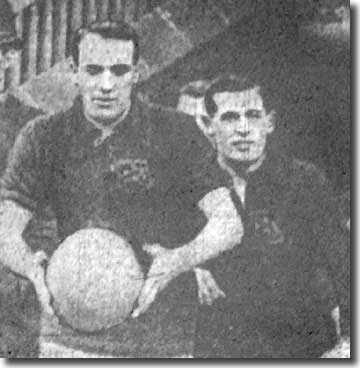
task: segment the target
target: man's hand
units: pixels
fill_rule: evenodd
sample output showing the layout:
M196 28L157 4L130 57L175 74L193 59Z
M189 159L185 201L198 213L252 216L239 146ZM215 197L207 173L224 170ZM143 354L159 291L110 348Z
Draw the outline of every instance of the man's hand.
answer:
M37 251L34 255L32 267L28 275L29 279L33 284L35 288L43 313L49 316L56 318L55 313L51 305L51 297L45 281L45 272L44 263L48 261L48 257L44 251Z
M146 311L154 301L157 295L174 279L183 271L182 267L179 261L175 250L167 249L157 244L152 245L144 245L143 249L153 257L153 262L147 275L147 278L140 293L138 300L138 307L132 312L132 317L135 318Z
M203 269L199 268L195 268L194 270L198 286L198 298L200 304L212 305L215 300L219 298L225 298L225 294L220 288L217 284L212 275L208 270Z

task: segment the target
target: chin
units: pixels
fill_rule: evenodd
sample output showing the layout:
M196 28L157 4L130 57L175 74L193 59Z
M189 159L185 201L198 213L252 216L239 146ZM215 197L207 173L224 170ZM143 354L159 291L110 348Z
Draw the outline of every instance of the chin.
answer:
M121 114L117 112L102 110L101 111L97 111L95 115L93 116L97 119L102 120L114 120L118 118Z
M229 159L234 161L243 162L253 161L255 159L247 152L241 153L237 152L237 153L232 154L228 156Z

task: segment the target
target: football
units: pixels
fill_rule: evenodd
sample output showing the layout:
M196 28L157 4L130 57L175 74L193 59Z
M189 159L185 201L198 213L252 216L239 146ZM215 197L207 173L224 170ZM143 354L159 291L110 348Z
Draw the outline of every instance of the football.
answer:
M130 244L124 239L112 231L97 228L80 230L67 238L61 243L50 259L46 273L46 281L53 300L53 307L61 322L68 324L74 329L82 331L93 332L119 324L125 320L131 312L142 287L144 280L143 273Z

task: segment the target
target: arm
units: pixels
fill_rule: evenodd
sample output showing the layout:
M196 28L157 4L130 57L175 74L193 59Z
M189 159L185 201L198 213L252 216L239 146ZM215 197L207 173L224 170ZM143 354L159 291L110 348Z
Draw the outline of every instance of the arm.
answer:
M226 188L219 188L208 193L199 203L199 206L204 213L208 221L197 237L187 244L173 250L174 258L173 272L176 274L192 270L196 266L203 264L224 252L232 249L241 242L243 234L243 227L241 219L230 197L230 191Z
M311 221L315 239L314 244L317 247L313 251L322 263L326 265L336 293L336 304L340 307L333 317L337 325L337 333L343 337L350 335L350 272L351 268L350 259L350 234L344 225L344 217L339 209L339 204L341 205L339 199L334 193L329 185L326 181L318 185L319 189L314 192L317 194L313 201L317 205L311 217Z
M27 225L33 216L31 212L10 200L6 200L0 203L0 261L12 271L30 280L33 284L37 293L40 302L44 311L50 315L54 315L53 309L50 305L51 298L46 286L45 279L45 270L42 263L48 258L43 251L33 252L23 239L22 235Z
M148 251L154 258L153 262L146 281L138 300L139 307L134 311L133 316L136 317L140 314L146 311L155 299L156 295L167 286L169 282L184 272L192 270L195 267L206 262L231 249L241 242L243 234L243 227L241 219L231 199L229 190L226 188L218 188L205 196L198 204L208 218L208 222L195 239L188 243L180 247L170 250L165 250L159 246L145 246L144 249Z
M31 279L30 275L31 275L33 266L34 254L24 240L22 234L32 217L32 213L14 202L9 200L6 200L1 203L0 210L0 259L2 263L16 273L26 278Z
M34 132L35 121L26 125L20 132L10 153L5 173L1 181L0 202L0 261L14 272L28 279L33 283L43 309L52 315L53 313L50 303L50 296L45 284L45 270L42 264L47 258L46 254L42 251L34 253L23 239L23 233L32 217L38 207L43 195L43 177L45 173L40 164L41 161L38 154L39 145L39 141Z

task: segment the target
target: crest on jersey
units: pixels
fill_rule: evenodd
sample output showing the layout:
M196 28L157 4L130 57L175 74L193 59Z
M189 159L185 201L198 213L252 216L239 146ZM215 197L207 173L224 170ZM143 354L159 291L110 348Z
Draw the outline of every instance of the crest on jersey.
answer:
M143 191L148 190L153 187L155 180L154 176L153 176L149 167L148 160L146 159L134 158L136 159L121 159L111 166L111 173L113 173L113 185L125 192L130 193L142 192Z
M256 236L263 238L270 244L278 244L282 243L285 239L285 235L281 229L278 223L275 219L269 212L268 210L256 210L250 212L251 221L254 227L254 231Z

